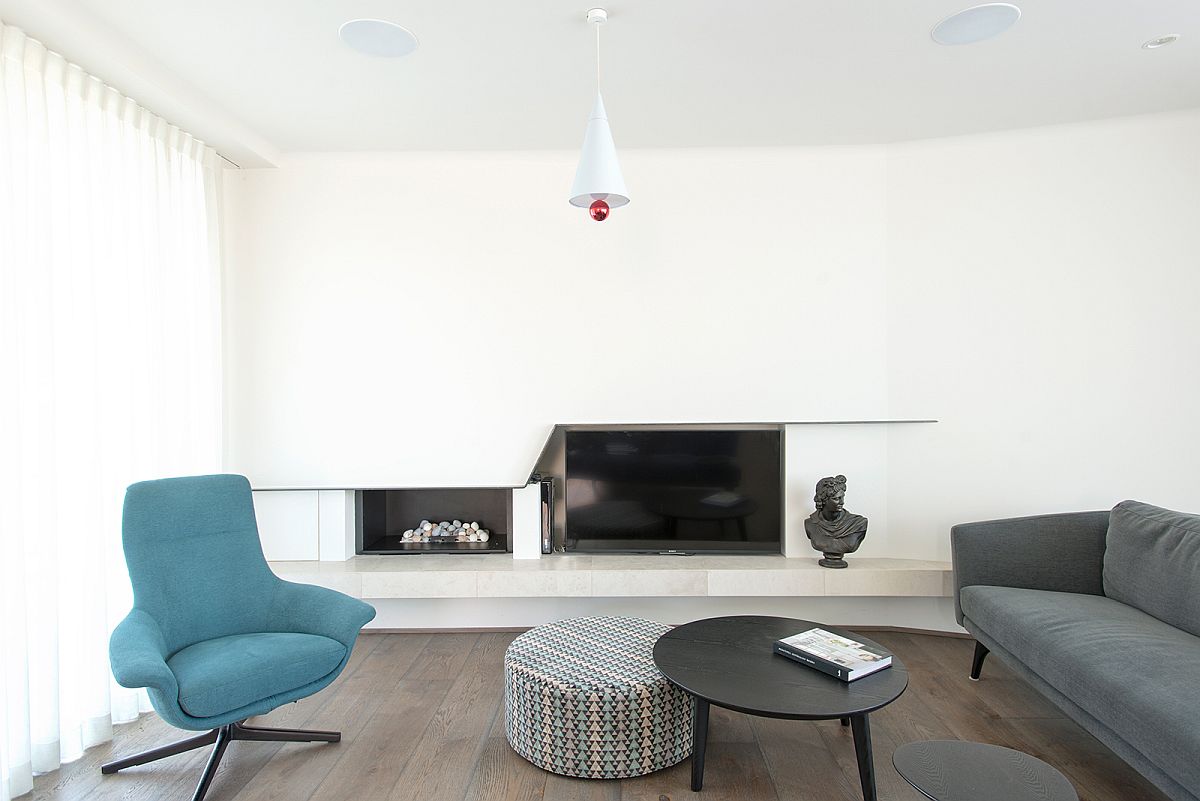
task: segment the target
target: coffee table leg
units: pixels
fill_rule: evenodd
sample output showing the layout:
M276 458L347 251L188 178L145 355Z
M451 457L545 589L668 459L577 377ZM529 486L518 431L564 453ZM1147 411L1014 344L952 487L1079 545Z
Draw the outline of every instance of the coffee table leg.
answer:
M869 720L868 714L851 715L852 732L864 801L877 801Z
M695 710L693 736L692 775L691 790L697 792L702 789L710 704L707 700L696 697L695 702Z

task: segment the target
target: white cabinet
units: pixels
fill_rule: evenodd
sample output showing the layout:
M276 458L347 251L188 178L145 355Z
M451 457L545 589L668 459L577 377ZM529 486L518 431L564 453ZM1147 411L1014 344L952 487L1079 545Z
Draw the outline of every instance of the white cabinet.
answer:
M525 487L513 489L512 518L513 523L510 546L514 559L541 559L542 519L541 488L539 484L535 483Z
M355 557L355 492L351 490L321 490L318 494L319 540L319 557L321 561L344 561Z
M264 554L269 561L315 560L319 559L319 526L318 491L257 491L253 493L254 507Z

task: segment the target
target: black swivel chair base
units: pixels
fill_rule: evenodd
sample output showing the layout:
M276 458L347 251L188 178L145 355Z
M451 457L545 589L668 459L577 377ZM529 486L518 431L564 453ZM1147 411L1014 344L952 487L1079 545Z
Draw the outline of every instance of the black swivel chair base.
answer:
M276 742L340 742L341 732L253 727L238 722L183 740L103 764L101 770L103 774L112 774L126 768L151 762L213 744L215 745L193 797L193 801L201 801L205 796L217 771L220 762L229 743L234 740Z

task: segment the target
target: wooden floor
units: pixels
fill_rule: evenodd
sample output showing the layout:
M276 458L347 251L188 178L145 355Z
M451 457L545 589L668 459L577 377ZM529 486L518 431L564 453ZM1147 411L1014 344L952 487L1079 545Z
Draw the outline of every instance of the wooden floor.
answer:
M503 734L502 655L515 634L364 634L343 676L324 692L253 721L261 725L342 730L340 745L233 742L208 797L213 801L320 800L458 801L548 799L552 801L768 801L861 799L850 731L834 721L812 723L752 718L713 707L703 793L689 792L689 761L647 777L618 781L575 780L542 772L509 750ZM894 703L871 717L880 798L890 801L918 801L921 797L894 772L889 756L900 743L924 739L963 739L1003 744L1036 755L1065 772L1085 801L1167 801L1161 793L992 658L978 684L966 679L972 644L967 640L914 634L874 633L873 637L897 653L911 671L910 689ZM118 728L114 743L92 749L82 759L35 780L35 801L169 801L190 798L209 749L102 777L97 766L107 759L175 740L181 734L150 715Z

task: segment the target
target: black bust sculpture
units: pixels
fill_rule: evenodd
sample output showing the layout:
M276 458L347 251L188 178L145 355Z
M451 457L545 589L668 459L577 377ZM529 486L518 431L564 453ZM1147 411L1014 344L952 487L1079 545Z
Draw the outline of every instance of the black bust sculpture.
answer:
M821 566L829 568L844 568L849 567L843 556L858 549L867 533L868 521L865 517L848 512L844 508L847 480L844 475L821 478L817 483L814 498L816 509L805 521L805 530L813 548L823 553L823 558L818 561Z

